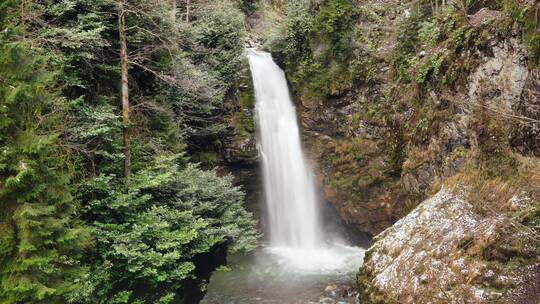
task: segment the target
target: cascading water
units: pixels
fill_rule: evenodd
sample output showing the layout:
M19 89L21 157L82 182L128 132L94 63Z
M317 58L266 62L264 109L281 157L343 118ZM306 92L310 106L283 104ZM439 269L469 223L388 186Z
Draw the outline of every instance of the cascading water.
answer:
M270 251L285 259L287 263L299 269L319 271L340 269L349 262L352 255L359 255L357 249L339 244L334 239L330 245L322 235L322 224L319 219L318 205L312 171L305 161L301 146L300 136L295 109L291 100L284 72L274 62L270 54L249 49L247 53L250 65L255 92L256 103L255 107L259 136L259 149L262 161L265 197L268 211L268 222L270 238Z
M310 303L354 303L357 295L348 292L353 290L355 274L362 262L364 252L362 248L349 246L340 241L339 233L331 237L323 228L324 224L320 217L315 188L311 171L303 156L295 109L290 98L284 73L273 61L270 54L248 49L248 54L256 96L256 112L259 135L259 149L262 161L265 196L268 212L268 220L270 244L263 246L248 256L228 256L228 264L232 270L225 272L217 272L212 277L203 304L271 304L278 303L287 304ZM343 288L341 292L336 292L336 288Z
M322 244L316 194L314 186L312 172L306 164L302 151L295 109L291 101L284 72L273 62L270 54L248 49L248 55L255 89L256 103L255 107L259 131L259 149L262 160L266 202L268 211L271 246L310 250L314 250Z

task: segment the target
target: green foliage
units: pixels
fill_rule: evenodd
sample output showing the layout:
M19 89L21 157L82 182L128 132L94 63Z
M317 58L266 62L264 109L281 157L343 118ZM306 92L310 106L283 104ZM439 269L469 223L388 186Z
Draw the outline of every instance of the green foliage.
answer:
M272 36L266 44L267 48L283 63L290 81L298 96L303 100L317 103L329 95L339 95L350 89L353 79L358 80L363 78L357 75L364 72L363 59L357 60L353 68L348 65L355 53L362 56L362 51L354 52L351 47L351 42L354 31L353 23L355 16L354 4L348 0L328 0L317 3L307 0L302 1L286 1L283 26L277 35ZM364 70L369 73L370 68Z
M119 89L118 26L116 2L111 0L70 0L66 1L3 1L0 5L0 138L0 204L5 210L0 217L0 303L170 303L181 301L189 284L195 284L212 269L200 269L197 260L201 256L213 258L217 248L228 248L230 252L253 250L256 237L253 218L243 207L244 193L233 185L231 177L220 177L213 171L205 171L187 163L186 142L193 154L210 147L217 150L216 143L224 132L222 117L242 66L244 27L242 14L232 3L198 4L191 23L162 17L170 15L170 4L131 0L126 18L130 63L129 76L133 163L133 176L130 182L117 175L122 171L123 154L122 132L125 127L119 116ZM32 17L20 19L19 12Z
M397 37L396 38L397 44L397 48L401 54L408 54L416 52L419 45L419 37L418 32L420 28L420 23L423 17L423 16L418 10L413 9L407 14L400 16L395 25Z
M70 128L65 131L64 135L68 140L78 144L78 150L80 154L76 158L77 166L87 166L91 168L91 172L74 172L81 177L102 172L120 172L123 157L121 143L121 131L122 125L120 117L116 112L116 108L104 100L93 104L84 103L81 98L69 102L68 112L70 116L74 118Z
M376 51L374 46L370 42L368 38L363 35L360 29L356 34L355 41L356 45L353 50L352 59L349 63L349 72L353 81L363 83L369 83L373 82L377 73L379 69L377 65L377 61L373 55Z
M240 73L247 64L243 58L244 36L243 14L236 7L226 2L222 2L203 7L196 11L195 21L188 26L180 28L180 32L177 39L181 41L181 47L169 67L171 76L177 80L176 85L160 84L159 94L163 104L168 104L179 124L181 133L194 153L218 149L223 145L221 141L227 131L222 114L227 111L228 104L234 96L235 85L240 77Z
M440 68L445 58L441 54L438 54L431 56L422 64L420 66L417 77L417 82L421 84L425 82L429 79L428 78L430 75L433 79L434 78L439 75Z
M205 49L201 56L194 56L197 58L196 62L202 61L210 65L216 70L223 81L231 85L238 76L239 68L241 65L244 45L243 16L240 11L229 5L224 5L217 10L214 8L210 8L201 12L200 15L193 25L193 37L196 43Z
M248 15L252 13L256 10L260 3L260 0L236 0L236 3L237 1L239 7L241 8L244 13Z
M423 45L421 46L431 47L435 46L435 45L438 41L438 39L440 34L440 30L438 24L432 20L430 21L425 21L420 24L420 28L418 34L419 42Z
M220 178L212 171L203 171L192 165L180 170L174 157L156 159L151 165L135 174L127 190L110 185L121 185L115 176L107 175L97 176L82 189L80 200L90 202L85 209L84 216L94 227L97 238L97 254L100 258L89 284L97 296L93 297L92 303L107 303L111 298L120 303L131 303L137 301L144 303L168 303L180 297L184 282L195 275L196 267L193 261L198 255L209 252L217 245L228 244L230 252L253 250L255 242L254 222L242 206L244 195L239 189L232 186L230 177ZM139 288L144 288L145 292L141 293Z
M22 303L65 302L70 293L81 287L77 282L86 270L80 266L79 259L88 237L87 231L79 225L75 217L76 207L72 199L68 185L69 176L63 172L62 151L57 148L58 134L54 129L63 113L61 100L55 93L55 71L48 69L48 59L40 49L32 48L20 39L21 28L13 24L18 16L12 6L4 2L0 23L8 27L0 36L0 126L0 205L3 210L0 220L2 235L0 239L0 303Z
M55 52L51 56L52 63L60 71L59 75L65 94L70 97L81 96L91 97L100 91L96 87L101 83L111 90L115 90L115 82L110 82L116 75L118 68L111 59L116 56L107 52L115 43L111 36L115 33L117 23L115 17L110 13L115 11L115 3L111 0L72 0L68 1L56 1L34 2L30 8L42 17L29 21L32 33L37 39ZM43 26L43 22L47 23L47 26Z
M285 63L291 64L295 61L307 59L311 56L310 44L310 38L313 27L314 20L311 9L310 2L307 0L302 0L300 1L287 1L285 8L285 21L283 24L280 35L267 42L267 47L274 53L278 55L284 56Z
M402 80L409 83L412 80L410 74L410 69L413 63L411 56L416 55L419 45L419 37L418 32L420 29L420 24L422 17L422 13L418 10L412 9L409 14L400 16L396 22L395 29L396 27L396 50L393 64L399 80Z
M345 59L349 48L350 39L353 32L353 14L355 10L351 0L327 0L322 3L320 7L318 7L318 13L315 22L315 30L317 34L322 40L326 40L331 47L331 51L328 55Z
M522 29L522 33L525 44L531 54L530 62L538 68L540 68L540 19L537 5L529 4L521 5L512 1L505 1L505 8L516 22L519 24Z

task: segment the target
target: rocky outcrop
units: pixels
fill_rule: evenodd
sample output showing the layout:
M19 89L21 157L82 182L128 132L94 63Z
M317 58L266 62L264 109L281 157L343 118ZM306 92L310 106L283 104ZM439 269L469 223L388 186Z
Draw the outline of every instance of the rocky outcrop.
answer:
M235 93L229 105L227 121L228 123L228 134L223 140L223 148L222 155L227 165L233 167L252 168L256 167L258 160L258 153L256 143L254 114L254 91L248 64L246 62Z
M515 113L523 119L523 123L514 130L511 141L513 146L520 152L526 154L531 154L536 156L540 156L540 71L536 70L530 72L525 84L521 97L518 102L513 108Z
M399 15L404 12L404 7L399 5L399 1L390 0L386 1L366 1L358 5L360 14L356 26L363 29L362 35L370 44L373 53L360 55L359 59L366 67L361 69L374 73L369 83L352 87L342 84L343 79L338 77L335 82L340 89L331 90L331 96L321 101L315 101L310 94L299 94L303 89L292 87L296 93L309 157L313 160L318 181L328 201L335 205L344 221L371 235L376 235L404 215L401 191L398 181L399 174L392 167L393 158L384 151L383 142L393 141L386 136L383 125L365 118L378 109L375 105L382 97L382 91L389 78L389 67L395 43L394 29L391 25ZM366 78L367 74L360 77Z
M306 148L326 198L336 206L342 218L359 229L376 236L358 280L363 303L538 303L540 286L539 255L540 163L540 84L537 16L532 1L475 1L469 7L458 1L419 1L376 0L358 1L335 0L331 1L298 1L290 19L273 0L262 2L276 8L271 14L261 14L252 20L265 44L277 40L272 51L287 72L302 124ZM344 14L353 4L354 16ZM342 24L348 19L341 16L353 18L352 24ZM299 8L304 8L304 14L295 15ZM306 21L312 14L317 15L310 23ZM270 40L263 35L271 31ZM346 39L336 41L326 37ZM517 21L516 13L523 14Z
M520 299L524 301L518 303L535 303L540 297L539 265L540 241L537 234L540 230L532 230L522 226L504 214L494 214L487 216L478 213L474 206L468 201L466 191L461 188L451 189L443 189L420 205L405 217L376 237L374 245L367 251L364 265L358 277L362 303L416 303L515 303ZM530 208L535 204L531 198L515 196L508 202L516 212ZM510 244L517 247L509 250ZM512 265L512 261L522 261ZM516 238L522 241L516 242Z
M537 153L540 145L537 99L540 90L537 73L529 67L528 54L517 31L511 30L501 33L496 29L503 21L501 12L484 9L469 17L470 31L478 36L468 50L463 50L459 57L445 64L448 74L455 73L452 68L458 70L462 79L453 85L432 85L428 92L414 92L419 88L394 82L388 68L396 54L396 28L391 25L408 13L407 5L401 6L392 1L367 1L359 10L365 14L371 14L372 18L358 17L365 37L373 44L376 75L371 83L355 86L345 92L317 102L301 94L297 96L309 152L316 165L318 179L328 200L335 204L346 221L373 235L379 233L403 216L447 179L464 169L466 155L477 142L476 116L496 116L511 120L508 129L514 129L515 146L527 153ZM424 47L424 51L418 53L415 59L421 62L420 67L445 54L439 47ZM379 108L385 97L383 91L403 96L384 106L400 108L376 117L377 114L389 110ZM375 118L370 118L371 112L375 112Z
M480 55L481 64L476 69L470 76L468 82L468 102L475 105L482 104L496 111L510 112L520 99L528 76L527 59L527 55L525 49L515 37L504 40L492 39L489 44L487 51Z

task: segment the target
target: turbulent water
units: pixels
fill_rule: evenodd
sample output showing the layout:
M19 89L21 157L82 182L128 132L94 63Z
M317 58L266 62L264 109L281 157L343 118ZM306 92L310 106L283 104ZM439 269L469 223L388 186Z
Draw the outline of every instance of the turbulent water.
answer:
M261 303L355 303L354 275L362 262L364 252L362 248L350 246L342 240L339 234L329 232L321 218L312 172L305 160L302 150L299 129L295 109L291 100L284 72L274 62L270 54L253 50L247 50L255 90L259 148L261 155L267 216L267 231L269 243L264 245L251 256L237 256L229 259L232 271L216 273L211 279L207 295L202 302L207 304L230 303L240 304Z

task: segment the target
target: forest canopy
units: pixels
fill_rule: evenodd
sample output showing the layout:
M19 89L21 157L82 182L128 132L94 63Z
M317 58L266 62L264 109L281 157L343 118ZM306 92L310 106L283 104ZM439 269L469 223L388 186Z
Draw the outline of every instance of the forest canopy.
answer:
M0 231L0 303L171 303L184 300L186 287L201 289L206 273L200 267L200 258L216 259L224 249L232 252L253 250L257 236L254 219L244 207L244 192L233 185L232 177L208 170L193 162L187 150L195 151L224 132L224 127L218 116L234 93L232 88L244 63L242 49L244 36L243 15L239 4L223 1L219 3L195 2L99 0L37 1L6 0L0 3L0 189Z

